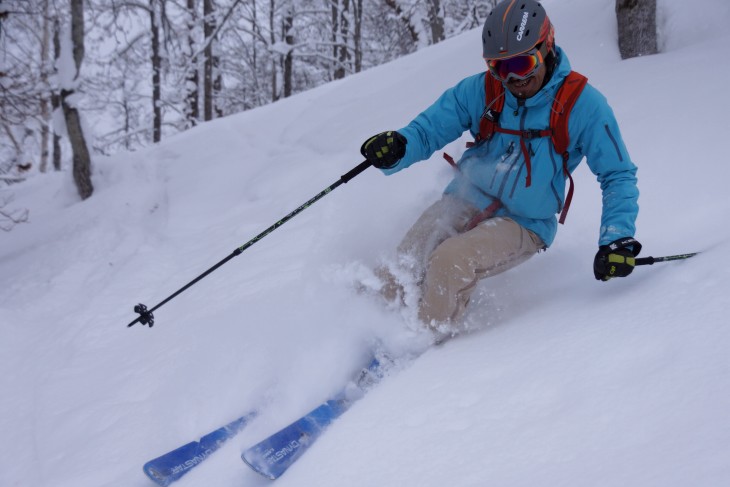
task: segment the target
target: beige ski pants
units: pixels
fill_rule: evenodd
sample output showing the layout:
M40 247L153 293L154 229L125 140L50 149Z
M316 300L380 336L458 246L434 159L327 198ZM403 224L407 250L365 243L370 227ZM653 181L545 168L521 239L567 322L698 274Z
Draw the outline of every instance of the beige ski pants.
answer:
M479 212L476 208L453 196L446 195L426 210L407 233L398 248L399 263L408 263L408 270L422 288L422 296L419 306L419 318L430 326L458 321L462 316L477 282L481 279L501 273L525 261L545 246L540 238L509 218L499 217L486 219L470 230L464 231L467 224ZM379 275L386 278L382 292L386 295L394 290L394 279L391 273L380 269Z

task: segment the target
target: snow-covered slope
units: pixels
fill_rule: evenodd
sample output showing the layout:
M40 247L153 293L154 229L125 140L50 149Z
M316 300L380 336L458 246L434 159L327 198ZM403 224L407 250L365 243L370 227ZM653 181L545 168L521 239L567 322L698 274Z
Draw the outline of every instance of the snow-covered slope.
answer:
M260 109L208 123L145 151L96 161L94 198L78 203L68 174L45 175L13 187L16 205L31 209L31 221L0 237L0 431L0 486L148 486L141 464L232 419L255 405L266 404L265 412L246 431L179 482L179 486L266 486L239 461L240 451L312 408L341 385L360 364L369 342L378 337L395 350L420 347L425 340L406 315L382 308L347 285L354 277L390 254L405 230L451 178L440 156L389 178L369 169L159 310L155 328L128 327L136 303L155 304L360 163L359 144L373 132L401 126L462 77L483 69L478 30L397 61ZM432 349L401 373L389 378L335 424L277 484L283 486L645 486L727 485L730 480L730 360L728 231L730 166L724 153L730 97L724 83L730 68L717 59L730 38L722 29L730 16L726 0L705 0L700 10L681 0L660 1L664 54L620 62L612 0L549 0L545 3L573 66L609 97L639 172L641 195L637 237L649 255L707 251L692 260L637 269L630 278L599 284L590 272L599 226L600 191L586 167L576 172L576 195L569 219L550 251L480 286L469 319L474 332ZM446 148L456 156L462 151L463 139Z

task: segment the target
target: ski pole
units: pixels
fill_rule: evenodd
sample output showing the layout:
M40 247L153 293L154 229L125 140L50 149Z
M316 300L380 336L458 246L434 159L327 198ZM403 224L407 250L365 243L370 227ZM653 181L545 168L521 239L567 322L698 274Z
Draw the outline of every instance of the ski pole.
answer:
M210 274L233 258L239 255L254 244L262 239L341 185L348 182L361 173L371 165L370 161L365 160L345 174L338 180L256 236L241 246L237 248L230 254L158 304L149 310L144 304L140 303L133 308L140 316L126 326L131 327L138 322L143 325L147 325L151 328L154 324L154 319L153 312Z
M684 260L696 256L701 252L695 252L693 253L681 254L669 256L659 257L653 257L635 258L635 265L653 265L654 263L680 260Z

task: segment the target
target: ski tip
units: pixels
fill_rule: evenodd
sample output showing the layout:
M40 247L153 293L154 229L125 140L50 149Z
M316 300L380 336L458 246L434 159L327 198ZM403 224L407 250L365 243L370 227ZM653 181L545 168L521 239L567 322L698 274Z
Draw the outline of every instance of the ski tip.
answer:
M162 487L167 487L172 481L169 475L167 475L155 467L152 462L148 462L143 466L143 470L146 476L151 480Z
M268 465L265 456L261 454L255 449L250 449L242 453L241 457L244 463L257 473L271 480L276 480L279 475L274 474L268 467Z

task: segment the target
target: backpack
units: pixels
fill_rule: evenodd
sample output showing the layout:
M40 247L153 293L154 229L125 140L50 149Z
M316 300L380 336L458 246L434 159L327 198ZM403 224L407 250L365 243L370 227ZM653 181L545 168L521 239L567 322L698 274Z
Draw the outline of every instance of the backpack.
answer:
M571 71L563 82L557 93L552 106L548 129L542 130L529 129L522 131L502 128L499 124L499 118L504 107L504 89L503 84L488 73L485 76L486 106L480 122L480 131L474 143L489 139L497 132L520 136L520 144L525 160L527 172L526 187L531 186L531 159L526 140L543 137L551 137L555 150L563 159L563 173L569 180L569 189L558 221L563 225L573 196L574 186L573 178L568 169L569 154L568 149L570 142L568 127L570 113L587 82L587 78L579 73ZM502 205L497 199L494 204L478 215L480 221L491 215L485 213L493 213ZM452 159L450 163L455 166Z

